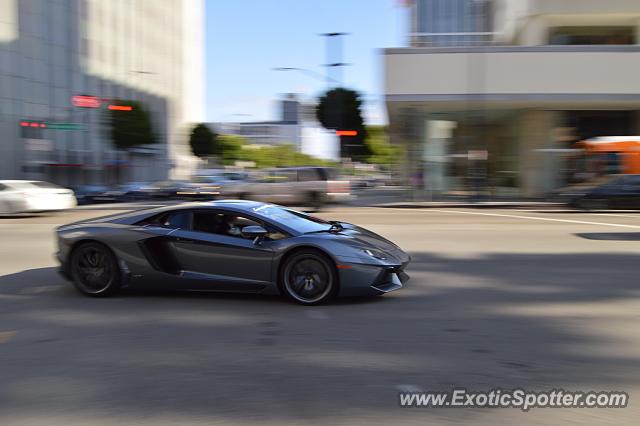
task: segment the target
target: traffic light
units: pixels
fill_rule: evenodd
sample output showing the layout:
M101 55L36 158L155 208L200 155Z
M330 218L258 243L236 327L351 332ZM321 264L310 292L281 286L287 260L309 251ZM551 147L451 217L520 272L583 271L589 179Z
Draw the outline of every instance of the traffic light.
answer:
M122 111L132 111L133 109L133 107L132 106L124 105L109 105L108 108L109 110Z
M40 128L45 128L47 127L46 123L45 123L41 121L23 121L25 120L19 122L21 127Z
M48 128L45 122L37 120L19 120L20 132L21 138L32 139L42 139L42 129Z

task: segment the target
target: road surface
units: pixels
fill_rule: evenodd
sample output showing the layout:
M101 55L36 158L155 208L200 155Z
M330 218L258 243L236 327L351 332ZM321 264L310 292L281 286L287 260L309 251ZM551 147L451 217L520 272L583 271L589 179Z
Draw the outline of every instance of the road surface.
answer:
M0 425L205 425L220 424L265 425L394 425L417 424L557 424L561 422L604 424L637 424L640 389L640 261L640 214L631 212L577 213L555 210L333 208L321 216L354 222L392 239L411 254L410 281L405 289L382 297L339 301L321 307L301 307L274 297L240 295L126 292L109 300L82 297L55 273L53 229L58 224L112 212L102 205L49 216L0 219ZM630 407L622 409L533 409L525 413L517 409L463 408L399 408L398 391L447 391L461 386L472 390L511 389L621 390L631 393Z

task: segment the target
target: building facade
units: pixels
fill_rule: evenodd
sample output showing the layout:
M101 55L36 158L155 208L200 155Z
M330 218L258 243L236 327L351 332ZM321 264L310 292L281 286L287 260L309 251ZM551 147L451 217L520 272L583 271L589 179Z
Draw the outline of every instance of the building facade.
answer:
M0 178L23 178L48 180L67 186L76 186L88 183L113 183L126 180L152 180L188 174L192 161L187 145L188 123L201 120L203 81L203 4L201 0L3 0L0 4L0 119ZM157 143L123 152L114 149L105 121L108 106L121 100L138 100L151 115Z
M498 195L538 196L569 183L571 150L576 141L596 136L620 136L640 134L640 14L640 2L633 0L417 0L411 3L411 21L407 47L384 49L385 92L392 139L408 146L409 178L419 176L421 185L430 195L467 194L483 187Z

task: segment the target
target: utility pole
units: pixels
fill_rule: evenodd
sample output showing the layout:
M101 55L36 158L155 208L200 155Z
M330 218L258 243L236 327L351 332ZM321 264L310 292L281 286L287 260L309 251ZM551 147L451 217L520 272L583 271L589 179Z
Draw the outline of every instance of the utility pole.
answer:
M320 33L321 36L326 37L326 62L324 65L327 69L326 80L327 78L327 93L332 87L332 81L336 82L333 88L344 86L341 69L348 64L342 62L342 37L348 34L343 32ZM336 130L342 129L342 112L339 103L336 108L329 112L334 118L332 121L339 123ZM344 157L346 139L342 136L338 137L340 149L339 150L341 159ZM331 72L332 68L336 70L336 76L332 79Z
M327 67L327 86L330 87L332 82L337 82L337 86L343 86L344 84L342 77L342 68L349 65L349 64L342 62L343 49L342 48L342 37L347 35L350 33L340 32L331 32L329 33L323 33L319 35L327 38L326 49L326 54L327 62L323 66ZM336 69L336 74L335 78L331 78L331 70Z

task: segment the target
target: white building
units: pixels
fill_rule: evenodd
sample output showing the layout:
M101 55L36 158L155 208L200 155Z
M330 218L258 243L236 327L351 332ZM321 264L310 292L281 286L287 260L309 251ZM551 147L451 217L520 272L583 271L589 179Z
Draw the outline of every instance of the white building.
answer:
M147 180L188 175L192 160L187 146L188 124L201 120L203 81L203 0L1 0L0 5L0 130L0 177L45 179L71 186L87 183L113 182L116 177L122 180ZM139 100L151 114L159 144L132 150L129 154L115 152L104 124L106 107L116 99ZM83 108L72 105L73 96L87 96L100 101L100 108Z
M339 140L335 133L323 128L316 118L315 113L315 103L301 102L296 95L290 94L284 99L279 101L280 115L280 120L273 121L210 123L209 125L216 133L243 136L251 145L266 146L289 144L295 147L300 152L320 158L335 160L339 160Z
M415 0L411 7L411 24L407 47L384 49L385 93L393 140L408 144L410 155L410 174L416 176L422 171L427 189L437 193L452 193L468 187L474 176L487 176L490 186L524 195L539 195L565 183L563 157L552 152L568 148L577 140L595 136L639 134L640 128L640 0Z

